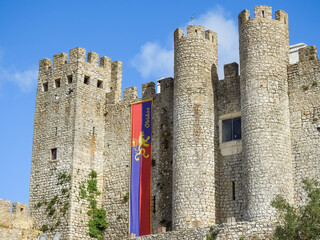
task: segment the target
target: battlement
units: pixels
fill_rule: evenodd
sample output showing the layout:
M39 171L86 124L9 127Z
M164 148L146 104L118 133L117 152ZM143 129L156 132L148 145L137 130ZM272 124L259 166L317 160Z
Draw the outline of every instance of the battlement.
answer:
M179 28L176 29L174 33L174 41L176 41L183 38L205 39L206 39L216 44L217 44L217 34L214 32L210 30L204 30L204 26L198 25L188 25L187 28L187 33L185 38L183 35L183 30Z
M240 26L255 19L260 21L265 19L265 20L269 19L270 20L276 20L284 24L288 25L288 15L285 11L281 10L277 10L275 13L275 19L272 18L272 7L266 6L255 6L254 9L254 18L250 19L250 11L246 9L241 12L238 16L238 18L239 26Z
M17 202L11 203L11 201L3 199L0 199L0 218L10 217L8 216L14 215L17 217L27 217L27 208L28 208L27 204ZM11 211L11 206L12 204L12 213L10 213Z
M234 63L226 64L224 66L224 79L228 79L233 78L239 76L239 67L237 63L236 62L232 62Z
M78 47L77 48L71 49L69 52L69 62L68 59L68 54L63 52L61 53L55 54L53 57L53 67L51 59L46 58L39 61L39 69L42 70L47 70L52 67L57 68L63 65L68 63L85 62L89 63L95 66L99 66L103 68L111 68L112 63L111 62L111 58L109 57L104 56L100 58L100 65L99 62L99 54L94 52L89 52L87 55L87 62L86 59L86 49ZM119 65L119 61L114 61L115 65Z
M301 62L315 60L317 59L317 50L316 46L306 46L308 47L301 48L298 50L299 54L299 62Z

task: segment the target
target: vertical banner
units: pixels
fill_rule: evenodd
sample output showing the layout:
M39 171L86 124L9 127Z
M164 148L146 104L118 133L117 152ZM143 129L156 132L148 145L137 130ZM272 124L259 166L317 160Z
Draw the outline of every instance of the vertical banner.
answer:
M152 99L151 99L131 105L131 163L130 188L130 233L134 233L137 236L141 236L151 234L151 158L152 149L151 142L151 121Z

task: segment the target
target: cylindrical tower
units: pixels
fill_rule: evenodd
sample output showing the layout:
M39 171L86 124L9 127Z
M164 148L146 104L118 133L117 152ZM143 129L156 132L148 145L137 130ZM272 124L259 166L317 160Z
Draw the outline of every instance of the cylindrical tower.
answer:
M272 19L272 8L267 6L256 6L255 11L255 18L250 19L250 12L246 9L239 14L239 32L241 99L243 158L243 163L247 209L244 215L245 219L250 221L274 218L275 209L269 204L277 194L281 194L291 202L293 201L293 176L290 134L289 107L288 96L287 67L289 63L288 13L280 10L276 12L276 19Z
M173 230L200 226L211 225L215 223L215 212L214 141L214 98L212 82L212 70L216 71L217 65L217 34L209 30L205 31L203 26L195 25L187 26L187 36L183 38L183 33L181 29L177 29L174 34L174 95L173 134L174 145L173 156Z

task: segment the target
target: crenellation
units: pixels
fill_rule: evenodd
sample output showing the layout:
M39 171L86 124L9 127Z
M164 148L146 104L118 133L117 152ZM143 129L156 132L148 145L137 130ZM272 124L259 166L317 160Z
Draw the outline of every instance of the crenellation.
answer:
M81 62L85 62L86 60L86 50L84 48L76 47L78 48L71 49L69 52L69 63Z
M299 62L302 62L316 60L317 58L317 50L316 46L309 46L302 48L298 50L299 52Z
M11 210L11 201L3 199L0 199L0 213L3 214L10 214Z
M94 52L89 52L88 55L88 59L87 57L88 63L94 64L96 66L100 65L99 64L99 54Z
M239 29L240 29L240 25L244 24L250 20L250 11L246 9L242 11L238 16Z
M49 69L51 66L52 68L52 60L48 58L46 58L39 61L39 71L45 71Z
M205 33L205 39L206 39L213 42L215 44L217 44L217 33L214 32L210 30L206 30Z
M109 57L104 56L100 58L100 67L104 68L112 70L111 69L111 58Z
M124 99L128 100L132 100L136 99L138 95L138 91L137 87L133 86L131 87L129 87L125 89L123 93Z
M174 41L176 41L182 38L183 38L183 30L181 28L177 28L174 33Z
M66 62L67 64L67 57L68 57L66 53L62 52L64 53L59 53L54 55L53 58L53 68L57 68L65 64Z
M187 28L187 38L196 38L203 39L205 35L204 30L204 26L198 25L188 25Z
M239 67L237 63L236 62L232 62L234 63L226 64L224 66L224 79L235 78L233 77L239 76Z
M272 7L268 6L255 6L254 9L254 14L256 19L260 19L263 18L268 19L272 19Z
M211 225L220 231L218 238L234 240L242 237L267 239L274 227L275 211L269 204L278 193L297 206L303 203L302 179L307 176L319 179L320 131L320 62L315 45L299 49L300 62L289 65L289 47L288 14L280 9L272 20L272 8L267 6L255 6L255 18L250 19L250 12L244 9L239 15L239 48L240 64L235 62L224 65L224 80L218 80L217 34L199 25L188 25L186 34L178 27L174 32L174 78L169 77L158 80L161 92L155 93L156 84L152 82L142 84L142 95L138 98L138 89L134 86L124 89L122 98L122 61L111 61L110 57L102 56L99 64L99 53L89 52L86 60L86 50L80 47L69 50L69 63L65 52L54 55L53 61L47 58L40 60L35 114L29 204L29 217L27 217L27 204L14 203L10 214L11 201L0 199L0 238L11 240L22 238L21 234L32 229L48 225L47 235L50 240L59 231L62 240L88 239L89 203L82 194L92 169L97 172L97 188L100 193L96 198L97 206L106 210L108 226L104 233L104 239L128 239L131 145L131 104L152 98L152 147L151 230L158 235L143 236L137 239L204 239ZM35 231L33 236L32 240L36 240L40 232ZM47 206L53 200L54 211ZM61 183L62 174L69 181ZM68 206L64 213L62 206Z
M17 216L25 216L26 218L27 214L27 208L28 208L27 204L16 202L15 201L12 205L12 214L15 214Z
M153 97L154 97L155 93L156 84L153 82L148 82L150 83L146 83L142 84L142 98L145 99L149 99Z
M285 11L281 10L277 10L275 13L275 19L287 25L288 25L288 15Z

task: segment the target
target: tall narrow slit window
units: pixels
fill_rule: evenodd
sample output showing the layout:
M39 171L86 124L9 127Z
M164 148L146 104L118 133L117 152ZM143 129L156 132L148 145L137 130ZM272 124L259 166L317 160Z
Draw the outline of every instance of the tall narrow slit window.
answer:
M241 117L237 117L235 118L222 120L222 142L226 142L230 141L237 140L241 139Z
M53 148L52 150L51 148L51 160L56 160L57 158L57 148Z

